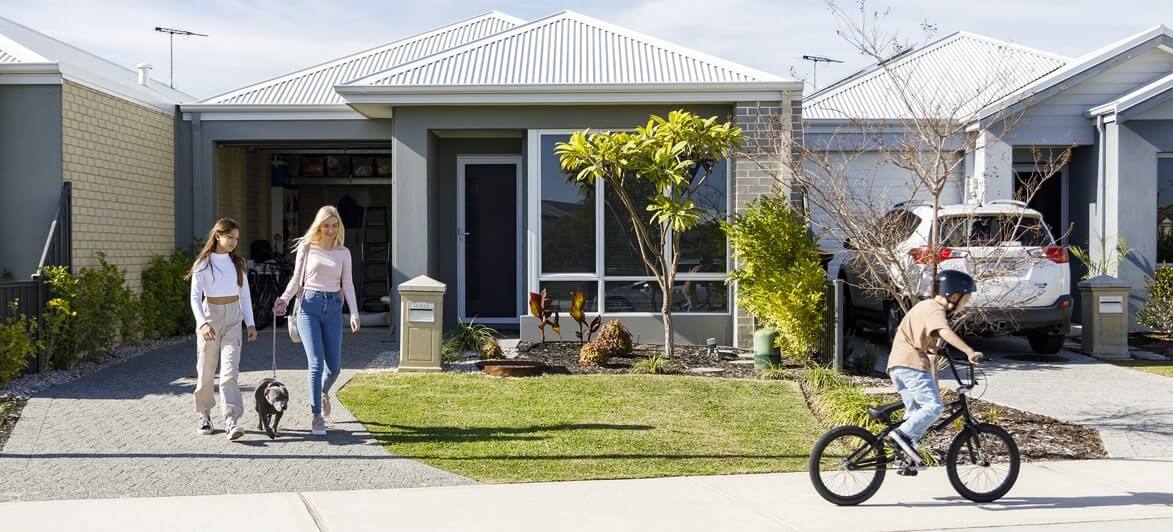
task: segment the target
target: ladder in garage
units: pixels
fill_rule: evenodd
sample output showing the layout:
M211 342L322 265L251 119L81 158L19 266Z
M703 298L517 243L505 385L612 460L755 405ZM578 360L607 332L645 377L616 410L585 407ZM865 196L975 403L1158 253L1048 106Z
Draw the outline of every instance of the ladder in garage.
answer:
M362 245L361 294L360 309L371 311L381 311L386 309L387 305L381 301L382 297L390 295L390 284L388 268L390 235L386 207L372 206L364 210L363 240Z

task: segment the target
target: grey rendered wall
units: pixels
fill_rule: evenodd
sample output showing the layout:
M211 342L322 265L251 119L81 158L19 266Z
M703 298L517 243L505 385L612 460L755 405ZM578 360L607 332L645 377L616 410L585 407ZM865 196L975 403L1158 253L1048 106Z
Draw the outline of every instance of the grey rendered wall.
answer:
M522 155L524 140L520 139L487 138L483 139L435 139L434 164L429 166L435 176L432 182L436 184L433 202L438 208L432 209L437 216L435 224L437 235L432 241L438 243L435 255L436 264L430 269L438 274L436 278L450 287L444 296L445 324L457 324L457 259L456 218L457 155L483 155L487 154ZM522 191L526 190L526 164L522 157ZM523 209L523 223L526 214Z
M1119 277L1131 284L1130 313L1134 316L1145 301L1145 280L1154 271L1156 252L1155 244L1157 197L1157 148L1142 137L1126 124L1108 124L1107 221L1108 235L1115 229L1117 236L1127 239L1128 246L1134 250L1119 266Z
M215 220L215 143L229 141L390 141L392 133L391 120L279 120L257 121L202 121L197 113L192 113L190 120L186 120L176 136L181 145L177 146L177 161L188 161L190 164L177 173L176 182L176 241L179 246L189 245L194 238L200 238Z
M442 276L438 262L429 261L428 254L438 257L439 253L420 254L414 250L428 249L439 241L439 224L411 224L410 220L428 220L430 214L451 211L452 204L438 199L435 179L430 179L429 152L437 149L431 130L490 129L620 129L644 124L651 113L664 115L680 106L621 106L605 107L567 106L532 107L411 107L397 108L391 125L394 131L393 164L396 178L393 210L393 286L418 275ZM703 116L731 117L732 105L687 106L686 108ZM708 317L712 321L729 322L729 316ZM450 283L449 290L455 291Z
M12 272L14 280L27 280L37 267L52 218L55 214L62 185L62 94L60 85L0 85L0 228L4 228L3 244L0 248L0 266Z

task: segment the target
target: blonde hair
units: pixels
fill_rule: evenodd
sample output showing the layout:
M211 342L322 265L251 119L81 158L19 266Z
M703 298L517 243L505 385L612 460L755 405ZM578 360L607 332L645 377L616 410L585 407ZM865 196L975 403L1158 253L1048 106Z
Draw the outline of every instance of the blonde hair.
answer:
M332 217L338 220L339 228L331 247L337 248L342 247L345 241L345 228L341 221L341 217L335 206L327 205L320 208L317 212L313 222L305 234L301 237L294 239L293 243L294 249L303 245L308 245L316 242L320 243L322 237L321 232L321 227L323 223Z

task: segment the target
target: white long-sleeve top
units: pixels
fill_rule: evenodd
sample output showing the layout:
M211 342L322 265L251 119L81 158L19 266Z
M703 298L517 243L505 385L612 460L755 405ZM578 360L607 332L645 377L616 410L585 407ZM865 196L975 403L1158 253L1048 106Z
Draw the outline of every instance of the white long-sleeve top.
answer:
M344 246L327 249L312 244L299 246L297 250L293 275L280 299L287 304L295 296L300 296L303 283L304 288L324 292L342 292L351 314L356 316L357 308L352 272L351 252Z
M247 275L243 276L243 283L238 286L236 270L231 258L228 254L211 253L208 260L197 262L193 268L190 300L192 310L196 320L197 329L209 321L203 307L204 297L238 296L245 325L250 327L255 325Z

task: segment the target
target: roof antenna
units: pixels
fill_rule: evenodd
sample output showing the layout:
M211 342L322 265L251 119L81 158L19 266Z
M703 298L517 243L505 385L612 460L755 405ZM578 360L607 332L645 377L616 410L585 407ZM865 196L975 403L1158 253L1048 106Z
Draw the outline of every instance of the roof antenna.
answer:
M803 55L801 59L813 62L812 63L812 82L814 86L814 91L818 90L817 81L817 66L819 62L830 63L842 63L843 61L821 56L809 55Z
M174 62L173 39L175 35L192 36L199 36L206 37L209 35L196 33L184 30L160 27L155 27L155 31L169 34L170 48L170 64L169 71L170 80L169 87L173 89L174 87Z

